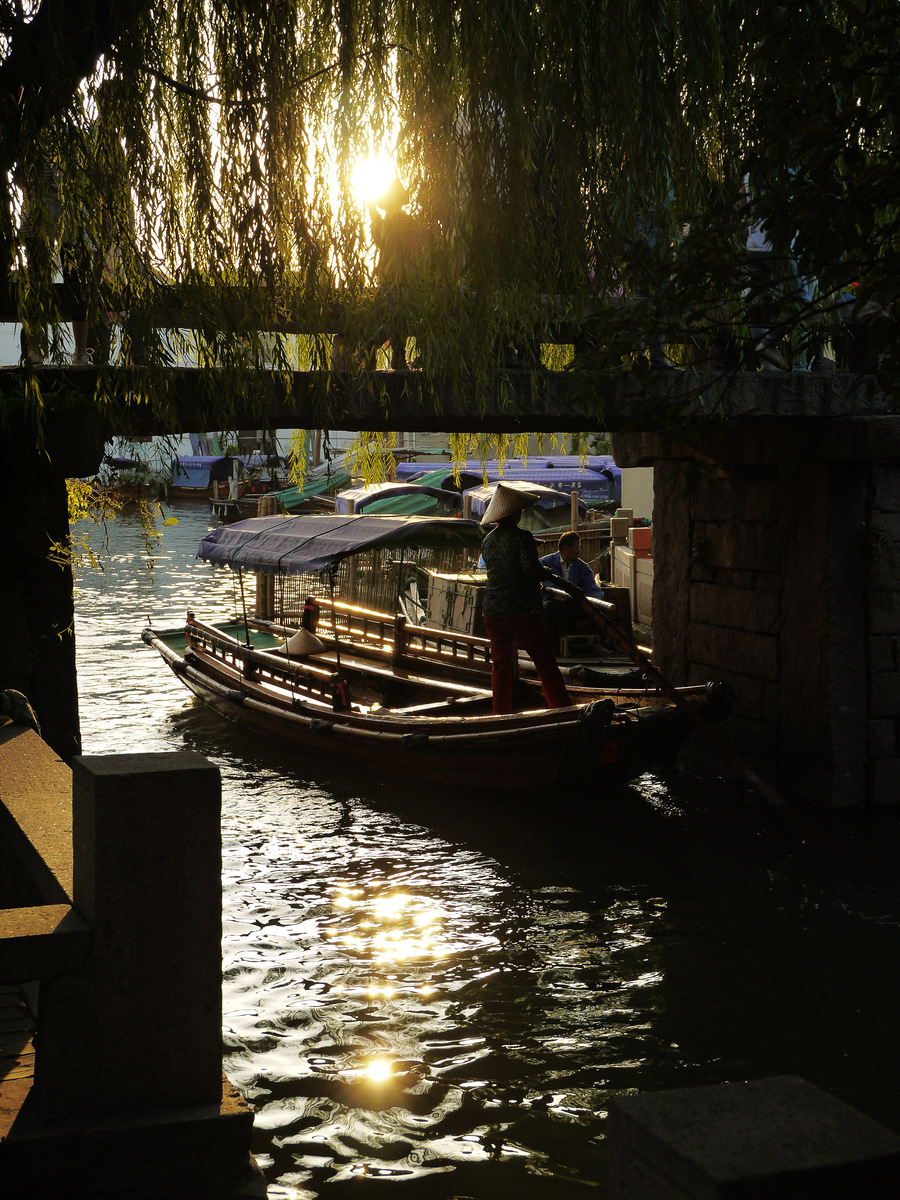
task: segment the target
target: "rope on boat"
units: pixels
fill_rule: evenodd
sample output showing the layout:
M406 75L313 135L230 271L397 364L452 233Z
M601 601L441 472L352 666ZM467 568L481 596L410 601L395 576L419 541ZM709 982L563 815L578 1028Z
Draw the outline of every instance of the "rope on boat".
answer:
M580 721L583 743L590 746L599 736L607 734L610 725L616 712L615 702L609 698L590 702L581 712Z
M429 743L429 735L422 733L406 733L402 735L402 745L404 749L423 749L427 747Z

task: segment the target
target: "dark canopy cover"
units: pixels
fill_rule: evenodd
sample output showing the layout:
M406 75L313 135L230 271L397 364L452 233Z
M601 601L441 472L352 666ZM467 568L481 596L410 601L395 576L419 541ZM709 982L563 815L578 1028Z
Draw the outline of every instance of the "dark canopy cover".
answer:
M295 574L324 571L335 567L342 559L369 549L391 546L438 547L453 545L478 547L484 531L475 521L439 517L314 514L310 515L258 517L219 527L201 540L197 557L217 565L280 574Z

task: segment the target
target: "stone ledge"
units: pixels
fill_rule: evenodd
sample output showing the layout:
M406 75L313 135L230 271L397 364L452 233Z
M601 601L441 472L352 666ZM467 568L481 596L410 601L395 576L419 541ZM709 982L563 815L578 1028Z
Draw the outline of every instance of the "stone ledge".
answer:
M0 726L0 835L17 857L44 900L50 904L66 903L71 897L73 864L72 837L72 771L34 730L17 725Z
M805 1200L894 1200L900 1192L900 1137L850 1106L798 1077L786 1076L757 1081L681 1089L615 1100L610 1106L608 1128L610 1151L609 1200Z
M93 938L92 929L70 905L44 905L0 910L0 983L22 983L75 973L81 969L90 951Z
M376 371L358 375L336 371L251 372L253 401L230 416L234 426L325 427L341 430L532 433L666 429L669 441L688 423L706 427L717 437L724 422L800 424L808 446L810 420L837 422L853 417L887 417L893 411L891 397L878 389L875 377L843 374L825 376L796 372L653 372L646 370L582 371L534 371L497 367L484 380L431 378L421 371ZM180 367L164 369L167 387L165 412L117 401L102 408L111 431L162 435L174 428L200 428L212 371ZM55 406L53 419L64 427L71 417L76 428L87 419L99 420L93 396L109 375L121 391L144 391L148 377L147 369L45 367L34 372L47 401L65 393L70 404ZM25 372L18 367L0 368L0 391L12 401L23 392Z
M228 1081L223 1079L221 1104L174 1109L149 1109L118 1116L42 1121L37 1117L33 1091L26 1099L6 1139L0 1145L0 1174L6 1187L35 1198L83 1193L112 1200L126 1200L132 1192L143 1197L156 1186L159 1195L193 1195L213 1195L226 1198L241 1190L254 1168L248 1152L253 1127L253 1113Z
M900 419L888 409L866 416L863 412L841 416L820 414L815 425L813 412L803 417L760 412L745 419L721 421L718 426L697 427L695 436L690 442L681 440L676 433L611 431L612 452L619 467L648 467L660 461L696 461L699 457L723 466L764 467L809 462L842 464L871 461L889 463L900 460Z

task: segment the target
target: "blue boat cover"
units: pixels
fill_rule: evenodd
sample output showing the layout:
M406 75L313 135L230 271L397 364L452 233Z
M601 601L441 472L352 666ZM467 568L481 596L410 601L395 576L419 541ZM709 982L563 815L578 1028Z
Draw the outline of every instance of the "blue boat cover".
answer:
M468 460L461 468L466 478L476 477L478 486L485 475L488 483L518 481L541 484L568 494L574 489L587 500L613 500L620 492L619 478L622 472L609 455L592 455L583 460L573 455L533 455L526 461L521 459L489 460L483 466L476 460ZM399 463L396 469L397 478L405 480L417 479L427 470L430 475L433 470L420 463ZM452 468L447 466L447 474L452 476Z
M342 559L370 549L390 546L443 547L455 545L478 547L485 531L477 522L458 518L381 516L369 515L310 514L306 515L258 517L219 527L205 536L199 545L197 557L216 565L279 574L296 574L334 570Z
M202 489L208 487L211 481L228 479L232 475L235 458L230 456L179 456L173 463L172 478L171 482L173 486Z

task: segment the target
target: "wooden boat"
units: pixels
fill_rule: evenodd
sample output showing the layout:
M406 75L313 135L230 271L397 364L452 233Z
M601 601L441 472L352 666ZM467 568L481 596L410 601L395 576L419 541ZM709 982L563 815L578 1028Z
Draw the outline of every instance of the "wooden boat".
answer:
M519 488L538 498L522 511L521 526L536 536L548 530L560 531L571 526L574 519L571 497L554 488L536 483L525 483L515 479L506 481L508 487ZM464 497L472 516L481 519L494 497L499 480L486 485L467 489ZM575 505L579 522L585 520L588 507L583 500L576 498Z
M335 491L350 485L352 478L349 470L340 464L326 464L309 472L302 486L294 485L266 493L276 501L277 511L286 513L291 512L316 511L330 512L335 511ZM257 515L260 496L249 494L237 498L223 497L211 500L211 508L215 516L224 522L235 522Z
M359 485L336 492L335 511L341 513L361 513L365 511L371 514L457 516L462 510L462 499L458 492L418 483L388 482L379 484Z
M332 600L328 620L317 620L316 635L322 644L311 653L290 653L292 633L312 625L313 605L304 602L292 624L278 623L246 613L229 627L206 624L189 612L185 629L158 631L149 626L142 635L189 689L224 716L310 751L384 772L428 780L518 791L545 788L568 769L592 771L616 757L636 765L677 745L691 727L682 709L653 689L576 689L571 708L546 710L535 686L523 681L518 692L519 711L507 716L492 716L487 642L483 639L407 625L405 621ZM340 561L366 549L453 542L465 545L482 534L474 522L436 519L336 516L259 518L215 530L202 541L198 556L212 562L290 577L318 570L333 573ZM702 687L688 692L708 717L712 695Z
M621 503L621 470L610 455L587 455L535 454L525 459L515 457L489 460L485 463L472 459L461 465L464 492L468 487L480 487L484 483L519 481L528 485L539 484L555 489L568 499L574 490L590 506L605 505L611 507ZM397 463L396 474L397 480L426 482L424 474L433 470L420 463ZM453 474L448 465L444 468L448 482L436 482L435 477L426 480L439 486L452 486Z
M249 481L239 456L229 455L178 455L172 463L172 477L166 488L169 498L209 500L222 495L227 497L235 490L239 496L246 492Z

